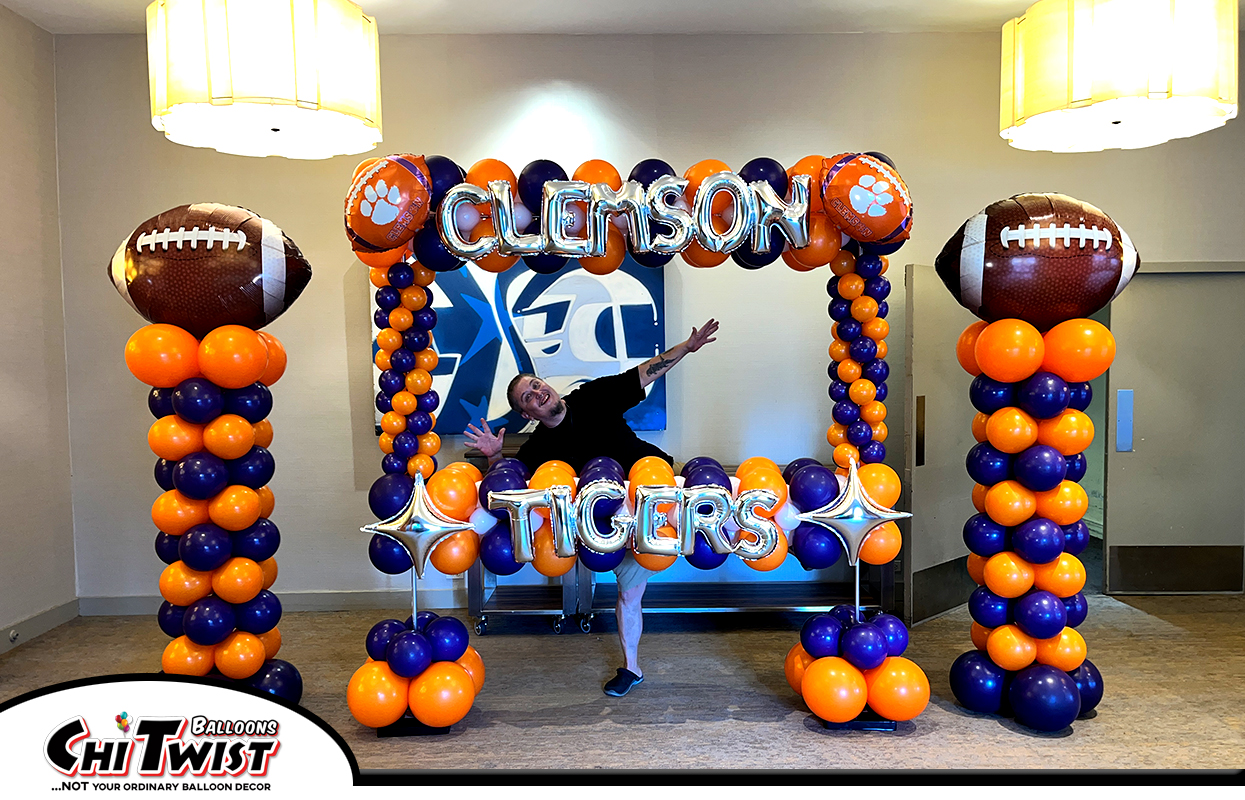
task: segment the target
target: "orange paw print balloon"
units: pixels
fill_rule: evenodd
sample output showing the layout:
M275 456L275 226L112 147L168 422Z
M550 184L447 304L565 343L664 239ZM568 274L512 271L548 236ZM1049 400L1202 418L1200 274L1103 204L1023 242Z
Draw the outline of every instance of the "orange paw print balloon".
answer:
M378 159L356 174L346 198L345 207L345 228L353 249L362 252L380 252L394 249L408 241L421 229L430 212L431 178L423 156L400 154Z
M907 188L897 171L881 160L865 154L843 154L823 160L821 179L821 192L825 212L839 229L860 242L890 242L906 240L909 236L912 222L912 201Z

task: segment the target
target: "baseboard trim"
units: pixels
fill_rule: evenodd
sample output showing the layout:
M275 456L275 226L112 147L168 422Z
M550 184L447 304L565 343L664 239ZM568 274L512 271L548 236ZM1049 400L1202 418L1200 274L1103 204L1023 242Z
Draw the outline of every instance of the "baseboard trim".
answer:
M1184 594L1240 592L1245 588L1245 546L1208 546L1186 545L1182 546L1108 546L1108 579L1107 594Z
M913 623L918 623L936 616L965 603L976 586L967 571L967 555L912 573Z
M79 602L75 599L48 609L4 627L3 634L0 638L0 654L5 653L75 618L79 615Z
M385 589L362 591L329 591L277 592L284 612L321 612L354 610L408 608L410 603L410 591ZM164 600L158 595L117 597L85 597L79 599L77 613L83 616L128 616L155 615ZM466 588L421 589L417 592L420 608L435 609L466 609Z

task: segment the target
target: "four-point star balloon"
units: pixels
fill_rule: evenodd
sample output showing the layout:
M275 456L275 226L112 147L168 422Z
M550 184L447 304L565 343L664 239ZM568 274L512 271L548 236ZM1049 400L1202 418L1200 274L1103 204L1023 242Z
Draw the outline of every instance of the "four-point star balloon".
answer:
M360 531L372 535L379 534L400 543L410 555L417 577L423 578L431 553L440 542L458 532L474 529L471 524L450 518L441 512L430 502L422 474L417 473L414 477L414 486L411 497L403 509L391 518L361 527Z
M912 517L910 513L891 510L876 503L866 492L858 474L856 462L852 460L849 466L847 485L839 496L826 506L798 515L798 519L818 525L834 533L843 542L849 565L855 566L858 562L860 550L865 540L873 529L884 522Z

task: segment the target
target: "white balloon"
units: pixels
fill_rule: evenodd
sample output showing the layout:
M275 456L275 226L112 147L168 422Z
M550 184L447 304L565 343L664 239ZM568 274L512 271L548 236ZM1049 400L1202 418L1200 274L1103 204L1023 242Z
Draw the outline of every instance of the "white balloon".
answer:
M625 215L618 214L620 215L612 215L610 221L619 231L625 235L628 231L629 227L629 218Z
M540 515L535 511L531 511L529 517L529 523L533 533L546 523L545 518Z
M726 206L718 216L722 219L723 223L729 228L733 223L735 215L735 204L732 199L732 202Z
M455 215L455 223L458 230L464 238L469 237L476 226L482 218L480 212L471 203L463 203L456 208Z
M568 220L565 226L565 232L570 236L577 236L584 232L586 217L585 211L579 203L571 203L566 206L565 210Z
M739 478L734 476L730 476L729 479L731 483L731 490L734 497L738 496L740 489L741 482Z
M498 522L497 518L483 508L477 508L472 514L469 520L479 535L483 535L489 532Z
M676 486L680 488L683 488L685 484L685 479L682 475L675 476Z
M512 214L516 229L521 232L525 231L532 222L533 216L531 212L526 206L521 203L517 203L513 208Z

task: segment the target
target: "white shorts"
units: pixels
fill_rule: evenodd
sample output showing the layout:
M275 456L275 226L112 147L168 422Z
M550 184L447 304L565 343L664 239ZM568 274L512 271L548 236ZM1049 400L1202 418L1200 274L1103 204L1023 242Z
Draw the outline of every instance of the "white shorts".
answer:
M636 561L632 552L628 549L625 557L621 564L614 569L619 593L631 590L639 586L657 573L642 566Z

